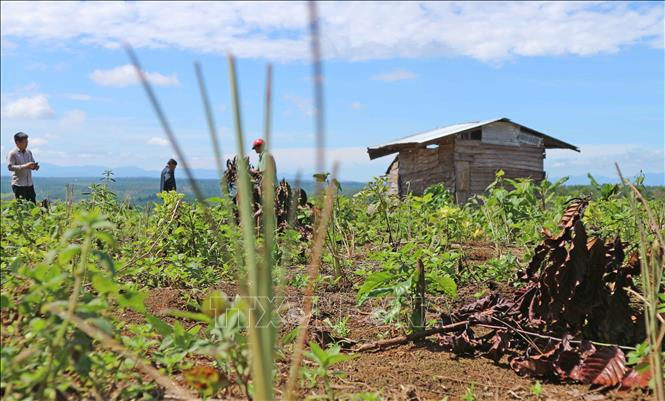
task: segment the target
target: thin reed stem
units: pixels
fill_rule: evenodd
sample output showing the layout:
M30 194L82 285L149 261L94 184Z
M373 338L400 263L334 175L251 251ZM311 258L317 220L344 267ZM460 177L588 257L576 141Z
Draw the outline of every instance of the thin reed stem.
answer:
M266 164L266 170L261 178L262 192L262 203L263 245L264 249L263 264L259 266L259 293L266 296L260 299L265 319L260 324L272 327L272 308L271 301L273 297L272 277L273 261L273 250L275 242L275 184L276 178L275 164L270 159ZM264 157L273 158L270 152L270 135L272 107L271 103L272 67L269 63L267 67L266 78L264 125L265 152ZM275 342L275 329L268 330L264 329L262 335L263 349L270 352L270 362L274 361L273 346Z
M295 345L284 400L290 400L294 399L297 383L299 369L301 364L310 321L312 316L313 299L316 287L316 282L319 274L323 249L328 227L331 217L335 192L335 186L331 179L325 195L323 209L321 216L320 221L316 222L316 228L307 275L308 278L307 287L304 294L304 319L300 325L297 339ZM333 166L333 180L336 175L337 166Z

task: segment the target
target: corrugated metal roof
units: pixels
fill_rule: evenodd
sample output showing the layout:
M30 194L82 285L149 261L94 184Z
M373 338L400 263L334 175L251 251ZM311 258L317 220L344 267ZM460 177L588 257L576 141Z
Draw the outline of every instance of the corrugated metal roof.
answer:
M371 160L380 157L397 152L406 145L410 145L425 144L452 135L466 131L499 121L509 122L525 129L541 137L545 140L545 147L550 148L567 148L578 151L577 147L574 146L512 121L506 118L497 118L495 119L463 123L442 127L398 139L382 145L367 148Z
M421 144L456 133L461 132L501 120L501 118L496 119L463 123L446 126L401 138L385 144L374 147L372 148L381 148L386 146L402 144Z

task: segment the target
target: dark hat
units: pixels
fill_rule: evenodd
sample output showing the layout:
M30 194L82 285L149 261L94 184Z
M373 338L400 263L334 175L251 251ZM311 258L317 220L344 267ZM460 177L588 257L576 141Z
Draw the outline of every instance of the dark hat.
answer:
M14 136L14 141L17 142L21 141L28 138L28 136L26 133L22 132L17 132Z

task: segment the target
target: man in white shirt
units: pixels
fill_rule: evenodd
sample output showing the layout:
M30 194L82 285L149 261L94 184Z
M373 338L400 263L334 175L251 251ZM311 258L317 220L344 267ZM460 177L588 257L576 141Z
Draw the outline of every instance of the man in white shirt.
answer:
M28 143L28 135L22 132L18 132L14 136L16 147L9 152L7 156L8 169L11 171L11 183L12 189L15 195L16 199L24 199L36 203L36 197L32 177L32 170L39 170L39 164L35 162L31 151L27 149Z

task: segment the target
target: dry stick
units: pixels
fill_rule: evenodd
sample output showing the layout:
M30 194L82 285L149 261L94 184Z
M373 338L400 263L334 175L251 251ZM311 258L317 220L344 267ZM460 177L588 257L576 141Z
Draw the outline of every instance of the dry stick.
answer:
M327 189L324 200L324 207L321 215L321 219L318 223L313 244L310 263L308 269L308 284L304 294L304 303L303 308L305 316L303 321L300 325L299 332L294 350L284 400L292 400L296 389L299 368L302 361L304 347L308 332L308 328L312 315L312 304L318 275L320 268L324 242L328 225L332 212L334 193L334 185L331 179ZM336 163L333 167L333 178L335 177L337 168Z
M80 330L89 336L101 342L104 346L126 358L134 362L136 369L147 375L156 382L182 399L191 400L200 400L188 390L175 382L151 366L144 364L139 357L127 350L119 343L98 328L92 325L75 315L70 315L65 311L56 305L51 304L46 306L46 309L57 315L62 319L70 322Z
M425 298L426 288L425 275L424 264L421 257L417 262L418 276L417 291L418 293L414 309L418 311L419 317L418 325L416 329L418 332L422 332L425 327L426 318L425 320L426 309Z
M435 334L457 331L465 328L470 322L468 321L463 321L440 327L429 329L423 331L410 334L364 344L359 347L352 350L354 352L358 352L373 351L379 349L383 349L397 345L406 344L410 342L420 340Z
M482 327L490 329L501 330L510 329L522 334L528 335L545 339L561 342L562 339L555 337L532 332L507 326L499 326L467 321L463 321L440 327L429 329L423 332L400 336L384 340L364 344L359 347L354 349L353 352L373 351L378 348L382 349L397 345L402 345L414 341L423 339L432 335L437 334L460 330L464 328L468 325ZM612 347L612 346L628 350L636 350L633 347L590 341L593 345ZM578 344L582 342L581 340L570 340L569 343Z
M504 325L508 328L512 330L517 332L521 337L533 347L540 353L542 354L542 350L527 336L525 335L520 332L524 330L519 325L518 323L519 331L517 328L513 327L504 321L500 319L493 316L491 316L491 318Z
M563 340L559 338L538 333L527 331L522 329L512 328L504 326L497 326L481 323L471 323L481 327L492 329L504 329L509 328L519 333L541 338L555 341L562 342ZM605 343L594 341L587 341L594 345L609 347L617 347L623 349L630 350L634 350L637 348L633 347L620 345L615 344ZM581 344L583 340L569 340L569 343L576 344Z

